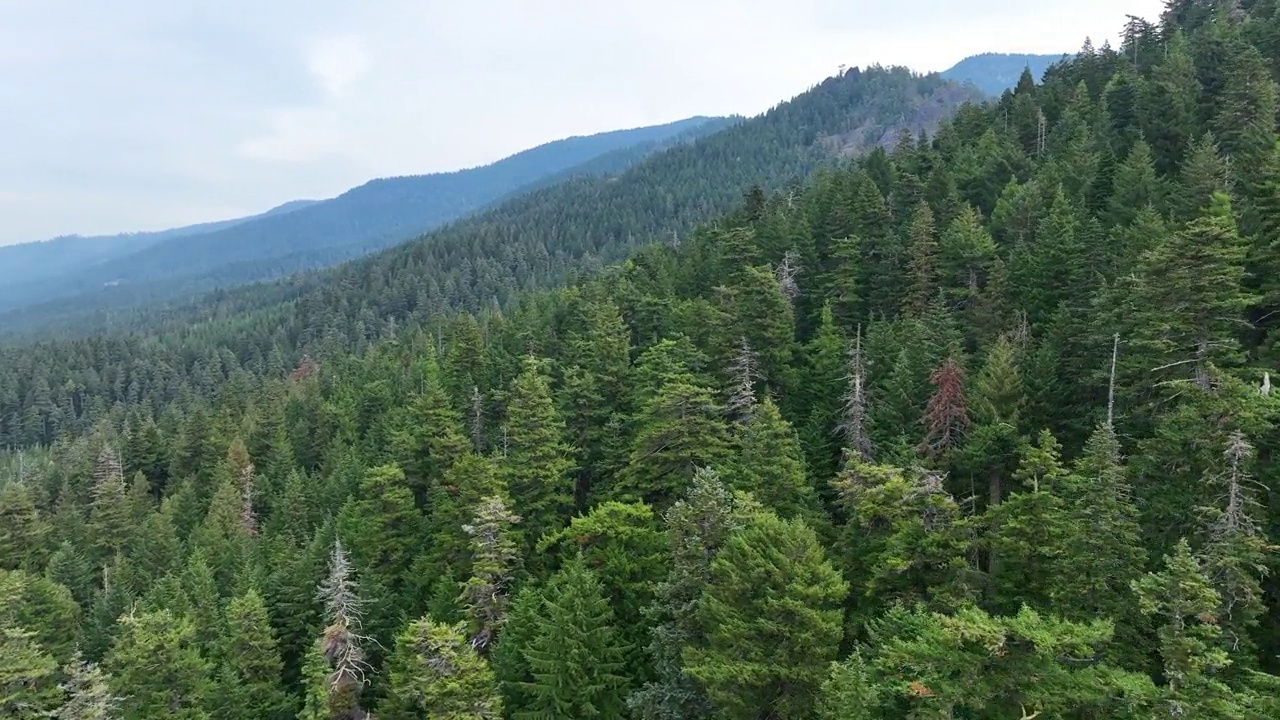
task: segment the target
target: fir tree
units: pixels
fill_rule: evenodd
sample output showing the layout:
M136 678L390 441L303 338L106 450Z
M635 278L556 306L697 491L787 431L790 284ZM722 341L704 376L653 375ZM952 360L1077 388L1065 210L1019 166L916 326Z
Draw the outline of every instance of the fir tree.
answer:
M411 490L420 507L425 507L432 487L442 479L443 473L470 448L463 430L461 417L453 408L443 385L434 353L429 353L423 364L423 376L420 390L408 403L407 427L393 436L392 443Z
M741 526L746 512L742 498L731 494L713 471L704 469L697 472L684 497L673 505L664 515L671 554L671 569L667 578L655 587L656 600L647 613L653 623L652 639L648 646L656 677L628 697L628 705L637 716L646 720L689 720L710 717L712 709L703 688L688 675L681 657L684 648L705 645L706 635L695 612L709 577L710 564L732 531Z
M683 658L688 674L704 686L719 716L727 718L811 718L815 699L841 639L841 605L849 588L826 559L813 531L801 521L784 521L767 512L750 517L744 526L728 535L722 549L710 563L707 585L696 611L699 625L706 630L706 643L685 647Z
M501 495L492 495L482 499L476 508L474 519L462 528L471 538L472 569L470 578L463 584L460 600L464 602L472 619L471 645L482 653L486 651L504 622L509 599L509 589L520 554L511 528L522 519L510 511L507 503Z
M424 618L410 624L397 638L396 648L389 662L389 692L385 708L379 715L390 720L412 720L425 717L443 720L497 720L503 717L503 705L493 671L467 640L465 624L447 626Z
M94 472L89 521L91 530L99 546L100 556L105 557L120 551L128 540L133 528L129 509L128 496L119 455L109 444L101 450Z
M96 664L85 660L77 653L73 658L62 670L65 680L59 687L65 698L61 706L51 715L58 720L117 720L121 717L119 709L122 699L114 695L111 689L111 678Z
M259 718L263 720L283 720L290 716L292 708L281 684L283 665L264 599L253 589L229 602L224 614L224 632L218 654L221 664L217 677L217 699L212 708L213 720L238 720L242 718Z
M574 506L574 484L570 473L573 468L572 450L565 442L565 427L552 399L549 382L534 358L530 357L525 360L522 371L512 384L508 405L505 432L506 453L499 466L510 495L513 509L522 519L526 549L531 549L541 535L559 529L568 519Z
M30 490L23 481L7 482L0 490L0 569L33 569L39 566L44 556L44 544L49 528L36 507Z
M306 661L304 668L305 695L300 720L362 720L369 715L362 707L362 695L370 668L364 649L367 639L361 632L363 600L358 593L351 562L339 540L334 543L330 558L328 575L320 584L318 593L324 604L324 619L327 624Z
M738 452L735 458L737 489L749 492L764 505L778 513L782 518L805 518L813 522L820 514L815 489L806 477L805 465L796 433L770 398L766 398L753 412L746 424L740 428L737 440Z
M619 717L623 712L627 688L624 657L626 649L616 637L613 614L606 600L599 580L581 559L574 559L550 579L538 600L540 609L527 644L521 650L529 666L532 678L526 688L529 699L528 708L515 708L517 717L578 719Z
M908 240L907 245L909 284L903 309L917 316L922 316L927 310L937 293L937 266L939 250L936 234L934 215L927 204L921 203L916 209L907 232Z
M113 680L112 691L121 697L122 719L129 720L158 717L170 717L185 720L205 720L210 717L208 704L211 686L210 665L199 653L195 630L190 621L176 617L165 609L121 618L122 630L105 662Z

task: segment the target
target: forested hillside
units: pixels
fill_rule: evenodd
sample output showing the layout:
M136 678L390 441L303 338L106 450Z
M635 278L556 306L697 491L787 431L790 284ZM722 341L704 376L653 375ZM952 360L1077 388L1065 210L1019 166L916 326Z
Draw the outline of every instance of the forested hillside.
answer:
M188 300L210 290L286 276L299 271L334 265L408 240L502 200L573 176L587 176L619 171L660 150L717 132L733 123L735 119L696 117L672 123L557 140L481 167L447 173L376 179L329 200L286 205L289 212L270 212L255 217L171 231L103 239L79 239L0 248L0 268L17 256L12 272L0 269L0 314L0 330L12 329L18 317L29 327L84 317L108 308L117 312L176 297Z
M591 272L656 239L678 238L697 224L731 208L752 183L773 189L801 180L815 168L881 144L891 145L900 129L916 134L930 130L977 94L934 76L916 76L904 68L867 68L833 78L766 113L699 140L678 144L620 173L612 172L630 164L624 152L602 156L585 167L589 172L547 178L562 181L518 197L403 246L329 272L294 277L282 283L233 291L170 312L173 326L184 326L193 319L270 307L272 333L311 324L314 332L277 340L291 349L312 341L323 325L365 323L370 334L391 319L423 318L453 307L477 308L504 300L516 291L553 285L575 272ZM155 311L122 310L102 301L92 306L57 304L0 316L0 331L40 335L156 327ZM297 298L299 309L277 306L280 297ZM377 277L378 292L365 293L366 280ZM296 317L280 326L279 313ZM112 293L128 293L128 288L112 288Z
M180 334L52 343L5 352L0 373L8 454L0 458L0 716L148 719L554 718L907 720L917 718L1196 718L1264 720L1280 717L1280 620L1277 561L1280 393L1274 393L1279 156L1277 129L1280 15L1274 2L1181 2L1159 24L1131 23L1119 50L1091 48L988 105L966 107L931 138L906 137L795 187L750 191L718 218L556 289L521 290L583 266L515 246L502 262L535 257L524 279L491 280L474 264L438 303L408 279L437 282L430 247L452 249L460 266L491 251L484 241L424 244L325 276L329 290L246 314L225 313Z
M1024 71L1030 71L1033 78L1039 81L1051 65L1064 59L1066 55L989 53L985 53L966 58L941 74L944 78L963 83L972 83L988 95L997 97L1007 90L1013 89Z
M66 236L43 241L0 246L0 308L7 309L31 301L36 288L47 284L54 278L74 276L109 260L129 255L139 250L167 241L221 230L259 218L291 212L305 207L315 201L300 200L283 204L260 215L188 226L153 232L126 233L108 236Z

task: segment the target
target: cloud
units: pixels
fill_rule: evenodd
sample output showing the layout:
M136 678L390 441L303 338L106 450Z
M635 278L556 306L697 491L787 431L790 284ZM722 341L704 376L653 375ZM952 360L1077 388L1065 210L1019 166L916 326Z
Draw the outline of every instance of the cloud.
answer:
M1099 45L1122 27L1125 13L1158 16L1163 0L1045 0L1041 2L924 0L901 3L866 0L619 0L610 2L499 0L383 0L361 3L321 0L222 0L217 3L74 0L0 2L0 103L12 112L0 113L0 186L21 194L6 200L0 243L74 233L91 234L140 230L218 219L221 212L257 212L296 197L330 197L376 176L434 172L481 164L559 137L674 120L697 114L756 114L822 80L840 65L903 64L922 70L940 70L970 54L986 51L1057 52L1076 50L1090 34Z
M317 40L309 50L307 63L310 70L324 89L333 97L343 97L364 76L372 69L372 61L364 39L356 35L344 35Z

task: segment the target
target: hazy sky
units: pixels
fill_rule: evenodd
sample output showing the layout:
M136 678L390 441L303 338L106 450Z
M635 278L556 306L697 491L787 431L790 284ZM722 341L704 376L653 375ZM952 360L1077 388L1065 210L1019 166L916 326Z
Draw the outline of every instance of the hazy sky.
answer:
M1115 39L1127 13L1157 18L1162 0L371 0L339 2L335 0L0 0L0 244L70 233L90 234L162 228L259 212L289 199L332 196L371 177L432 172L482 164L534 145L565 136L670 121L697 114L755 114L830 75L839 65L904 64L919 70L942 70L968 55L986 51L1055 53L1078 50L1084 38Z

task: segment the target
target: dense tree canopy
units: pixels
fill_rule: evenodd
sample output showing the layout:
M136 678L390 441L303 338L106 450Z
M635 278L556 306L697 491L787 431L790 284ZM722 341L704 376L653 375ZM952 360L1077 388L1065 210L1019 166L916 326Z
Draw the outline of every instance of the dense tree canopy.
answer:
M631 209L690 218L683 208L620 203L614 228L544 219L452 234L338 271L288 304L237 315L247 296L213 301L206 321L183 331L113 335L4 350L0 370L0 576L0 710L18 717L359 718L969 718L1276 718L1280 678L1277 422L1274 253L1280 12L1274 3L1183 1L1158 24L1131 22L1121 48L1086 49L987 105L967 105L929 138L907 133L843 166L817 172L806 187L760 187L715 220L553 289L519 292L624 253L606 237L626 224ZM776 114L838 143L860 130L839 126L845 104L872 94L897 108L900 74L876 69L844 73Z

